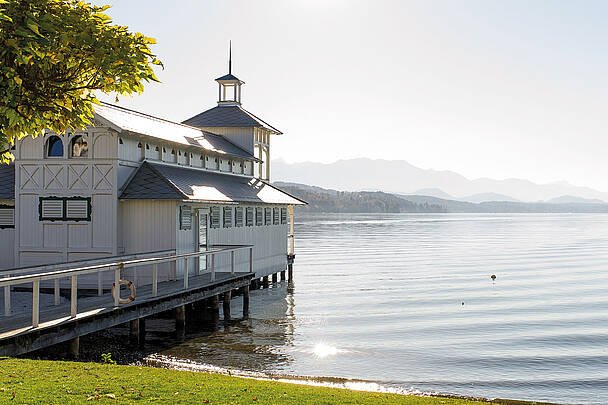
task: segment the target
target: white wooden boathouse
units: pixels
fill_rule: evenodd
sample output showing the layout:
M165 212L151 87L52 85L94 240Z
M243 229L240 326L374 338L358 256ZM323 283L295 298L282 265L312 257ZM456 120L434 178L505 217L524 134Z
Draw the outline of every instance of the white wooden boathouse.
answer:
M158 311L183 308L184 304L217 297L225 293L229 304L231 289L248 287L250 282L262 278L268 284L268 278L286 270L294 259L293 244L294 206L306 203L270 185L270 140L282 132L243 108L241 104L242 81L229 74L216 79L219 89L218 105L180 123L173 122L106 103L96 106L92 125L86 129L60 134L50 132L36 138L26 137L15 144L13 165L0 165L0 277L0 293L3 297L5 318L0 320L0 350L4 339L12 354L28 351L125 321L134 322ZM104 321L87 318L78 311L82 306L94 308L95 317L118 310L119 298L104 298L121 277L142 288L137 300ZM40 313L40 288L54 287L54 304L59 305L60 288L70 290L71 302L67 318L58 310ZM21 282L32 292L31 314L14 314L10 294ZM81 304L80 291L95 290L99 296ZM19 344L32 330L36 331L34 340ZM39 330L45 321L49 329L45 340ZM77 320L70 333L62 332L72 320ZM169 291L178 282L179 289L162 296L161 289ZM21 327L16 331L10 322ZM22 316L13 322L10 317Z

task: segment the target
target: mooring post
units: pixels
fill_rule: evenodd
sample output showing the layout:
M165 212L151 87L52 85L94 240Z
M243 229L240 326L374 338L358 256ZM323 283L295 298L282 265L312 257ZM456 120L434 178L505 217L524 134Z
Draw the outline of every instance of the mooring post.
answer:
M280 272L281 277L281 281L285 281L286 277L286 273L285 270L284 270Z
M76 337L68 341L68 345L67 349L68 353L67 354L69 358L74 359L78 359L79 355L79 337Z
M263 279L263 287L265 288L269 288L269 280L268 276L264 276Z
M185 306L183 305L175 308L175 323L176 335L180 338L184 336L185 334L185 326L186 316Z
M227 291L223 293L223 306L224 322L229 322L231 319L230 305L231 299L231 291Z
M243 304L243 318L247 319L249 316L249 286L244 286L243 288L242 286Z
M272 274L272 283L277 283L278 280L277 273L273 273L275 274Z

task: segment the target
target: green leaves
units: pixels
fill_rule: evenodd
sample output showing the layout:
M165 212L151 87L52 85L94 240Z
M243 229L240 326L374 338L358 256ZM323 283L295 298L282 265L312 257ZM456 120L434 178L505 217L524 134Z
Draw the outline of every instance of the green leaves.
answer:
M12 1L0 0L0 80L0 162L6 163L11 158L10 147L18 139L28 135L35 136L47 129L62 133L69 128L85 128L92 116L92 104L97 102L94 91L124 95L143 92L145 82L158 81L152 67L163 65L148 47L156 41L139 33L130 33L127 27L111 24L111 18L104 13L110 6L97 7L82 1L70 0L44 0Z

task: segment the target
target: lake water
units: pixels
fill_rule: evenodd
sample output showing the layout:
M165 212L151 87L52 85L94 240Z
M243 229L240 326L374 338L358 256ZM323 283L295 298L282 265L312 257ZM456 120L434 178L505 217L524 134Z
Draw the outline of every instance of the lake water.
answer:
M364 388L391 389L403 392L426 392L572 403L608 403L608 214L298 214L296 225L295 281L292 287L283 282L273 288L251 292L251 319L187 341L152 358L190 368L238 370L256 375L337 377L316 380ZM240 314L241 300L234 299L232 316Z

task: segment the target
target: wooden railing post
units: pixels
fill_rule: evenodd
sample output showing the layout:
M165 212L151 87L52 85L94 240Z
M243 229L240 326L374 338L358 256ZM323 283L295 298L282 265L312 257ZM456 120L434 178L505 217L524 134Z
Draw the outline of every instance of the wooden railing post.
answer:
M32 301L32 327L36 329L39 325L39 313L40 307L39 303L40 281L38 280L33 280Z
M235 271L234 262L235 256L235 252L233 249L231 252L231 275L234 275Z
M253 247L250 247L249 250L249 272L252 273L253 271Z
M54 305L57 306L60 304L60 288L59 279L57 278L55 279L54 280Z
M97 292L98 296L102 296L103 292L102 283L102 270L100 269L97 273L98 277L97 284Z
M120 266L117 266L115 270L114 279L114 286L115 290L114 299L114 306L117 307L119 306L120 292Z
M187 256L184 260L185 265L184 272L184 289L188 289L188 273L189 275L188 268L188 260Z
M156 297L158 293L158 272L157 263L153 263L152 286L152 297Z
M11 291L11 287L8 285L4 287L4 298L5 316L10 316L11 314L11 299L10 295ZM5 274L5 278L9 277L8 273L6 276Z
M215 281L215 253L211 253L211 281Z
M77 276L78 275L74 274L71 277L71 317L74 318L77 316Z

